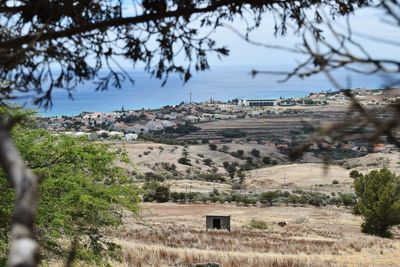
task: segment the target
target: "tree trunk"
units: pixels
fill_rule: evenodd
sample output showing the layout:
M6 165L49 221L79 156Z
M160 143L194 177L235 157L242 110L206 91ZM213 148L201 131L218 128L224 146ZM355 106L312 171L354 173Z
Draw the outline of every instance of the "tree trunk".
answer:
M10 133L11 129L11 124L5 122L0 116L0 163L4 170L8 181L15 190L15 205L13 213L12 220L8 260L8 265L14 267L26 267L37 266L39 251L39 246L34 236L34 229L35 217L37 209L38 195L38 178L31 170L27 168L24 162L12 141Z

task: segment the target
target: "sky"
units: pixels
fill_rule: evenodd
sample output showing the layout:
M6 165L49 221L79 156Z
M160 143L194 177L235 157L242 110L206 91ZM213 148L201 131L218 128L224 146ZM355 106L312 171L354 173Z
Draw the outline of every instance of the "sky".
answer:
M293 66L299 58L293 54L283 51L267 49L250 44L243 40L229 28L219 28L213 36L219 45L227 45L231 52L229 57L224 57L222 61L215 57L210 58L211 65L216 66L232 66L236 65L261 66ZM396 41L400 40L400 32L399 27L390 26L383 22L386 16L382 11L370 8L366 8L357 11L354 15L350 15L350 21L354 33L368 34L374 39L379 38L392 40ZM273 33L273 21L271 17L267 15L264 19L262 26L250 35L250 39L267 44L288 46L293 47L299 40L299 36L290 31L285 37L275 37ZM360 41L371 54L378 57L387 58L400 57L400 47L386 45L381 42L373 41L359 37L355 39ZM245 26L243 22L237 20L229 25L241 32L244 32ZM346 22L344 18L338 18L333 24L338 29L344 29ZM328 36L329 40L333 38Z

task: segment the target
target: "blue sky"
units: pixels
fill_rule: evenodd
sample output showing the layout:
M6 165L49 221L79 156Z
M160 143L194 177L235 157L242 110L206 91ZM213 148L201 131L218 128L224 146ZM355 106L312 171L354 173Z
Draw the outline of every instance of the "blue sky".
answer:
M267 49L250 44L241 39L228 28L221 28L213 35L219 45L226 45L230 48L231 52L230 56L220 61L217 57L210 58L211 65L225 65L229 66L236 65L261 66L293 66L299 58L294 55L284 51L274 50ZM400 42L400 32L399 27L390 26L382 21L387 17L384 13L376 9L367 8L357 11L355 15L349 16L354 33L368 34L372 37L392 40ZM290 31L286 37L275 37L273 33L273 21L270 16L265 16L262 26L251 34L251 39L256 41L274 45L293 46L299 41L299 37ZM395 47L378 42L358 37L357 40L361 42L370 53L378 57L399 59L400 55L399 46ZM244 23L238 20L229 25L244 33ZM339 18L334 23L338 29L344 28L345 22L345 18Z

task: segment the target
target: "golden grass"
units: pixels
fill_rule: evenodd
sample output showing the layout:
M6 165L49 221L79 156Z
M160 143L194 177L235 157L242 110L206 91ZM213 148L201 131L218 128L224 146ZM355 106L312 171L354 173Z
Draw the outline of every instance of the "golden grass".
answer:
M190 266L195 263L216 262L225 267L242 266L397 266L400 253L400 239L384 239L362 234L359 230L360 218L354 216L344 209L276 207L270 208L245 208L226 205L182 205L166 203L168 204L144 204L143 218L144 224L128 216L124 218L126 225L117 231L110 232L110 236L123 247L124 261L118 266ZM204 230L204 214L217 213L232 214L233 232ZM262 219L269 225L266 230L253 229L247 226L251 219ZM276 224L280 221L287 221L287 227L280 227Z

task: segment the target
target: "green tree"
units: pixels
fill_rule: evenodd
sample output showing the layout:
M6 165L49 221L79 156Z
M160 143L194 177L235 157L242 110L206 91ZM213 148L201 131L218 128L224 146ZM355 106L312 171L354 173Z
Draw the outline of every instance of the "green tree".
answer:
M143 196L143 201L150 202L151 202L155 201L160 203L165 202L167 202L170 198L170 191L169 187L161 184L157 182L152 181L152 182L145 183L142 189L144 191Z
M390 237L391 235L389 231L391 226L400 224L400 179L396 174L385 168L380 170L374 170L367 174L358 176L354 182L355 191L358 198L357 209L363 217L364 221L361 226L363 232L381 236L384 237Z
M268 191L260 194L259 198L259 202L263 204L269 204L271 206L273 205L273 201L280 196L280 191Z
M104 238L102 231L106 226L117 226L121 224L121 209L126 208L133 212L137 211L139 199L137 189L129 182L129 178L123 169L116 167L114 162L121 159L117 153L110 151L107 145L93 143L84 138L76 138L63 135L56 136L42 129L34 129L24 126L14 127L12 134L13 139L23 158L27 164L40 179L40 196L37 218L37 237L42 246L44 257L56 254L60 257L65 257L70 249L67 244L71 245L76 242L77 256L79 260L98 263L104 261L104 256L119 257L118 246ZM0 183L2 198L0 205L0 254L4 256L4 247L8 241L7 233L10 227L12 210L14 198L14 190L7 184L5 179L1 176Z

